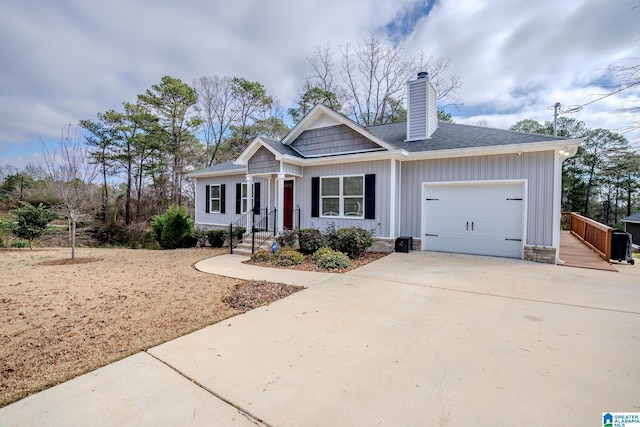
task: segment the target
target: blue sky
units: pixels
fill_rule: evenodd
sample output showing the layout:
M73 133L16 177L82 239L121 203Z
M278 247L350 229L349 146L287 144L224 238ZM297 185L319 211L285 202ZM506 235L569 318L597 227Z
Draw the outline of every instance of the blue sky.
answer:
M122 102L130 102L167 74L189 82L204 75L239 76L262 83L287 107L292 105L301 84L301 76L307 73L307 60L316 46L361 42L371 33L402 47L408 57L421 51L450 59L450 70L465 81L458 97L463 107L450 110L456 122L506 128L521 119L552 120L552 111L547 108L560 101L564 106L586 104L608 89L607 66L625 58L640 58L640 7L637 0L574 0L563 2L552 0L399 0L392 2L385 0L271 0L160 2L149 0L115 0L100 3L77 0L0 0L0 164L22 167L28 163L41 163L41 140L55 144L63 127L110 109L120 109ZM631 122L615 110L639 105L639 90L605 98L572 115L592 128L602 127L622 132ZM626 131L625 136L638 147L640 133Z

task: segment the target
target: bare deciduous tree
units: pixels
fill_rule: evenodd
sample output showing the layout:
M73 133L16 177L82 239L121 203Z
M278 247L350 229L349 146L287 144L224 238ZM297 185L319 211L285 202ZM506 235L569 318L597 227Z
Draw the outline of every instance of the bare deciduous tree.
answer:
M76 236L76 226L81 215L87 213L96 203L97 188L94 183L99 173L99 165L91 161L88 147L84 145L69 124L63 131L57 150L49 151L43 143L44 157L51 184L51 189L59 201L56 209L69 220L71 247L71 259L75 258Z
M212 77L202 76L193 83L198 95L198 108L202 121L201 127L206 146L206 151L209 155L208 166L214 164L219 147L223 140L229 133L231 125L236 122L239 113L234 108L233 85L232 87L233 79L229 77L220 77L216 76Z
M302 94L306 94L313 88L319 88L323 91L335 95L346 113L354 120L363 125L383 124L404 119L406 110L402 107L405 97L406 83L420 71L428 71L431 79L437 90L439 106L458 105L455 95L462 85L461 77L448 73L449 63L447 58L427 56L423 53L413 58L405 58L401 47L391 46L371 34L365 41L356 45L347 44L341 47L338 59L330 46L317 47L312 57L308 58L311 74L305 81Z
M610 94L615 94L636 89L640 87L640 58L630 58L619 62L617 65L612 65L608 67L608 70L614 74L618 87ZM627 105L617 111L622 114L630 115L633 121L633 125L629 126L629 130L635 130L640 129L640 105L636 102L635 104Z

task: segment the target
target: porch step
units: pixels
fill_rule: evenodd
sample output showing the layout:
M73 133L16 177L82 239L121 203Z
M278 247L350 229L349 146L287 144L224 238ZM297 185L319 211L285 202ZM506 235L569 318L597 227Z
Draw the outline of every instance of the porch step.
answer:
M237 246L233 248L233 253L243 255L252 255L252 236L249 234L243 237L243 241L237 244ZM272 237L268 239L258 247L255 248L256 251L261 250L270 250L273 243L275 243L275 237Z

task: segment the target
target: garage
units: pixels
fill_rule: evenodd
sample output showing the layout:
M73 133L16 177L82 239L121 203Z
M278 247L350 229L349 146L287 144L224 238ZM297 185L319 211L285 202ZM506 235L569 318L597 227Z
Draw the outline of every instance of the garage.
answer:
M461 253L519 258L523 257L525 229L526 185L525 181L494 181L439 183L425 183L423 189L423 221L422 250Z

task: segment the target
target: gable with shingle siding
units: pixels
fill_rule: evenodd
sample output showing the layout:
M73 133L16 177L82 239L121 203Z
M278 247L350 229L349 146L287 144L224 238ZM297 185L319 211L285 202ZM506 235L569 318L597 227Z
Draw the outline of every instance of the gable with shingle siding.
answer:
M278 172L280 168L279 165L279 161L275 160L275 155L267 149L262 147L256 151L256 153L248 160L248 173L253 174L273 172Z
M304 156L308 157L329 156L339 154L382 150L381 147L348 127L344 125L333 126L307 130L301 133L291 145L294 148Z

